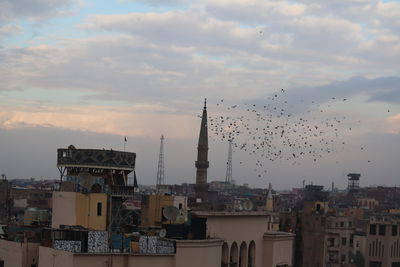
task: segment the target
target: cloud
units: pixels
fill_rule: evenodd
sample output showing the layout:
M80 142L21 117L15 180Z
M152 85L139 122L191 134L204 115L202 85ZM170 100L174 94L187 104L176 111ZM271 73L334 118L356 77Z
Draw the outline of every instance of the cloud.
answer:
M54 16L59 15L60 9L70 6L75 0L3 0L0 4L0 23L7 21L12 21L19 18L27 19L31 20L38 21Z
M161 106L147 105L138 105L131 107L106 107L96 106L74 107L48 107L44 106L37 108L22 109L20 108L7 108L7 111L0 111L0 128L9 130L14 129L30 127L53 127L78 131L86 131L104 134L109 134L150 137L157 138L162 132L172 138L180 138L184 139L193 135L192 129L197 121L195 114L178 114L169 108Z
M19 25L13 24L8 24L1 26L1 23L0 25L0 39L2 39L2 38L14 35L22 31L22 29Z
M124 2L128 2L139 3L151 6L158 6L156 7L163 6L161 7L170 6L174 6L172 7L180 6L184 6L189 5L189 2L184 0L121 0ZM192 4L197 1L195 1L191 0L190 3L191 4Z

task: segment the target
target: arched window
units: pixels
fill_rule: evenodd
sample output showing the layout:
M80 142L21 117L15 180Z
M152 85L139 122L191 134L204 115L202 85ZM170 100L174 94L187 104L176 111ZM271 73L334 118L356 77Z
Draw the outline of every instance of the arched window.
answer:
M229 248L227 243L225 241L222 246L222 252L221 263L221 267L229 267Z
M231 246L230 253L230 265L228 266L233 267L237 267L238 257L238 247L236 243L237 242L233 242Z
M239 261L239 267L246 267L247 265L247 246L245 242L243 241L240 246Z
M251 241L249 245L248 252L248 266L246 267L255 267L255 242L253 241Z

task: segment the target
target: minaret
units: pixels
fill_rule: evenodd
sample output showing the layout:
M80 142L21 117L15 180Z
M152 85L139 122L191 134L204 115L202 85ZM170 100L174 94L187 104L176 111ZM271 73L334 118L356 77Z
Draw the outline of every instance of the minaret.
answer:
M197 170L196 173L196 197L202 199L203 203L206 199L206 193L208 189L207 180L207 168L209 167L208 154L208 138L207 121L207 117L206 98L204 104L201 123L199 138L198 145L198 151L197 160L195 164Z
M227 167L226 174L226 178L225 182L228 184L232 184L233 183L232 180L232 142L233 141L229 140L228 154Z
M272 191L272 187L271 183L269 183L268 196L267 194L266 205L266 210L269 211L273 211L273 200Z

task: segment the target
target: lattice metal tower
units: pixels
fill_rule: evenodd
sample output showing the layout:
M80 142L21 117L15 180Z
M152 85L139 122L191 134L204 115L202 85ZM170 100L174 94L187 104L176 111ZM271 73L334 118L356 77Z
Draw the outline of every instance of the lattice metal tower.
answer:
M162 134L160 140L160 148L158 165L157 178L157 183L155 184L159 185L164 184L165 173L164 172L164 137Z
M233 180L232 182L232 142L233 141L229 140L228 157L227 163L226 176L226 183L232 184Z

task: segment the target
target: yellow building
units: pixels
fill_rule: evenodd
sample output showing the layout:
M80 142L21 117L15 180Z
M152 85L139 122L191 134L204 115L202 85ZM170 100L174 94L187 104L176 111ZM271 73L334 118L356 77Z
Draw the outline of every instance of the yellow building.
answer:
M74 192L59 192L53 191L53 203L52 226L54 228L58 228L62 225L78 225L95 230L106 230L107 222L107 195L104 193L95 193L85 194Z
M141 226L146 227L157 226L161 226L163 219L162 213L164 208L168 206L173 206L179 209L179 210L183 209L187 209L187 198L183 196L159 195L147 195L144 202L142 203L142 207Z

